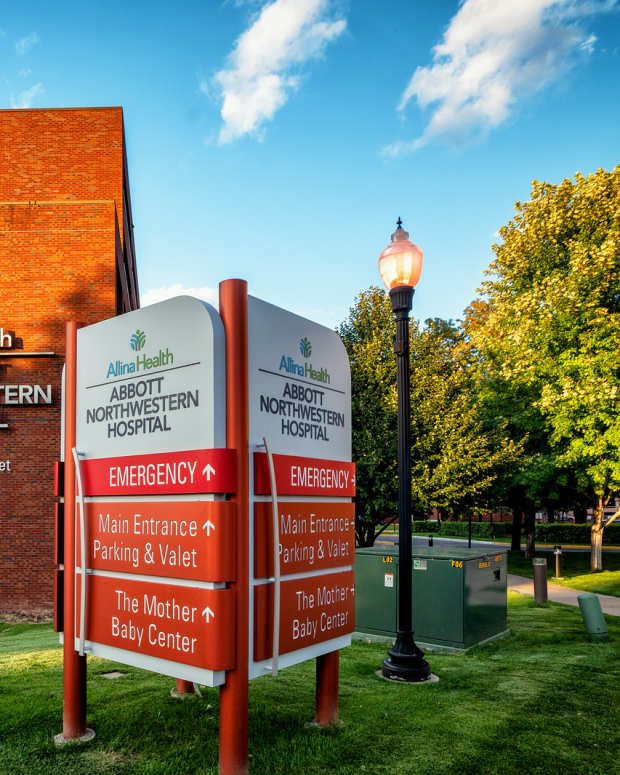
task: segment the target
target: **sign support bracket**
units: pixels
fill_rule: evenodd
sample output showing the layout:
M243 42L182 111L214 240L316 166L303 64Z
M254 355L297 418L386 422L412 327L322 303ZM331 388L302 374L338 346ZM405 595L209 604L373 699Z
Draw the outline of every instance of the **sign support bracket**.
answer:
M86 601L86 578L87 574L86 569L86 547L85 518L84 501L80 461L80 454L74 446L72 451L75 468L78 492L78 501L80 513L80 551L81 561L80 615L79 655L84 657L85 629Z
M278 673L280 617L280 596L281 590L279 549L280 545L278 514L277 487L272 453L267 437L262 437L267 456L272 499L273 533L274 590L273 619L273 647L271 671L273 677L277 677Z

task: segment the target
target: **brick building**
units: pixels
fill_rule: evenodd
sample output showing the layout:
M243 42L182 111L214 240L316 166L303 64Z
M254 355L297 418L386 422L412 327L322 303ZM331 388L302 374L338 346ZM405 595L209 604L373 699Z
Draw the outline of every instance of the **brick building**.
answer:
M65 321L72 319L87 324L139 307L122 108L77 109L0 110L0 474L0 611L49 610L53 604L54 534L53 463L60 456L61 376L64 359Z

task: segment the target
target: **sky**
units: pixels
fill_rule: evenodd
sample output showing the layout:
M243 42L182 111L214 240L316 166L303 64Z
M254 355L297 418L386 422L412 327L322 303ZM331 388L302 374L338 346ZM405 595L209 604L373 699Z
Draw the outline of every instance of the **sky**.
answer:
M579 171L585 174L617 165L620 145L620 0L269 0L208 0L193 2L32 0L27 4L5 4L0 13L0 100L6 108L123 106L139 280L143 304L185 292L216 301L218 283L233 276L246 279L252 294L333 328L345 319L357 295L380 280L376 262L399 218L424 253L424 266L414 300L414 316L460 319L481 284L499 228L513 218L515 202L529 199L532 179L557 183Z

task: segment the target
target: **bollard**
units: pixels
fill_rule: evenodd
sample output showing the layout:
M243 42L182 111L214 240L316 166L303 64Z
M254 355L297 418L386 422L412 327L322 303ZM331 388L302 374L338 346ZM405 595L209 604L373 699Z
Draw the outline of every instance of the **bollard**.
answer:
M433 546L433 537L434 536L430 535L428 537L428 546L431 547Z
M533 565L534 591L534 598L537 603L541 604L546 603L548 599L547 584L547 563L546 558L533 558Z
M598 640L602 640L608 638L608 632L598 597L592 593L584 593L578 596L578 601L584 623L586 630L591 637Z
M562 579L561 569L562 545L556 545L554 546L555 566L555 573L554 578L558 579Z

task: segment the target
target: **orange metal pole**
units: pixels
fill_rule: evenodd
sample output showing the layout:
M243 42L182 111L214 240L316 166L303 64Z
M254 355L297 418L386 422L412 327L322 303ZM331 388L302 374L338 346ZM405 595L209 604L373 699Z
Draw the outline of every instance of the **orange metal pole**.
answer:
M316 662L316 709L315 722L321 726L328 726L338 722L339 660L339 651L334 651L317 657Z
M193 682L182 679L176 679L176 689L177 693L182 694L195 694Z
M226 397L227 447L237 449L237 491L232 499L237 505L237 581L230 585L236 592L236 668L226 673L226 683L220 689L220 775L246 775L248 771L248 704L249 612L249 452L247 282L231 278L219 284L219 309L226 335Z
M75 649L75 568L76 546L75 520L76 498L76 477L72 451L76 443L76 381L77 359L77 330L81 324L69 321L66 325L65 399L64 476L64 564L63 689L63 736L68 739L84 736L86 732L86 656L81 657Z

